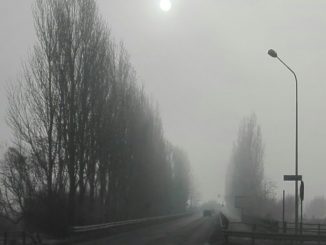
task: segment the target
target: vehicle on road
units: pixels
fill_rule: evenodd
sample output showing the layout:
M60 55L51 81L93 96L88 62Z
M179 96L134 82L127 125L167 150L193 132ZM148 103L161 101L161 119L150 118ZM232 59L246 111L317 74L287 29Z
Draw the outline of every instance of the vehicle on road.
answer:
M212 210L206 209L203 211L203 215L204 217L208 217L212 216L213 212Z

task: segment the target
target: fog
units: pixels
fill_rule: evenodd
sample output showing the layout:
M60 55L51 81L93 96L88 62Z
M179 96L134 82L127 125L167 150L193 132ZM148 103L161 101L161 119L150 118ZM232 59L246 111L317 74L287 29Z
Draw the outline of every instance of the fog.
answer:
M165 133L168 139L180 146L188 153L192 166L192 170L203 200L216 199L218 195L224 196L226 171L229 163L233 144L237 137L239 125L243 117L255 113L261 129L265 150L265 176L277 184L276 194L280 197L283 189L293 194L295 186L291 183L283 183L283 174L294 174L295 112L295 85L293 75L281 64L267 55L267 49L274 48L279 55L297 74L299 87L299 174L303 175L307 199L323 195L324 174L326 158L324 153L326 132L326 96L325 70L326 40L326 18L324 11L326 5L325 1L261 1L207 0L203 1L189 0L173 0L170 12L160 11L158 0L121 1L117 0L98 0L100 13L107 22L115 39L124 42L140 82L144 84L145 89L159 105ZM7 107L6 88L9 83L13 83L21 68L22 61L26 60L35 40L31 9L32 1L11 0L0 2L0 90L0 139L2 143L10 142L10 132L5 120Z

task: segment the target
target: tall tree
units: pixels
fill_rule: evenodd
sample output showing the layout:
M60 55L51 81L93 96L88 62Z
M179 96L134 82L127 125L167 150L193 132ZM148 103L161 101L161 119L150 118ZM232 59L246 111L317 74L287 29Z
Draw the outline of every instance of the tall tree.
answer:
M263 146L261 130L259 126L255 115L251 115L250 117L244 119L241 124L239 129L237 141L234 144L226 181L226 185L227 201L229 205L239 208L244 208L246 213L255 214L259 213L259 208L265 192L264 185L264 167L263 162L264 148Z

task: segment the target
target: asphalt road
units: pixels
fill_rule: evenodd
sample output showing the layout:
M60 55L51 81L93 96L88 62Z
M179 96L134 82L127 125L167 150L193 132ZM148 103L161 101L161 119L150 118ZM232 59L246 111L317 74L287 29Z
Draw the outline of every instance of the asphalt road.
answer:
M204 217L200 214L184 217L176 220L137 229L129 232L125 232L120 234L94 241L79 243L77 244L86 245L157 245L207 245L211 244L211 237L215 234L218 229L218 220L217 216L208 217Z

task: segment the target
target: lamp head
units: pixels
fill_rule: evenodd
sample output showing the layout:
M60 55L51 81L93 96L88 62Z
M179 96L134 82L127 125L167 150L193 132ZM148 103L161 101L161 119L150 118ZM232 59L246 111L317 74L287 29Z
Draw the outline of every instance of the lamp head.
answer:
M268 53L271 57L276 58L277 56L276 50L275 52L273 49L269 49L271 50L268 50Z

